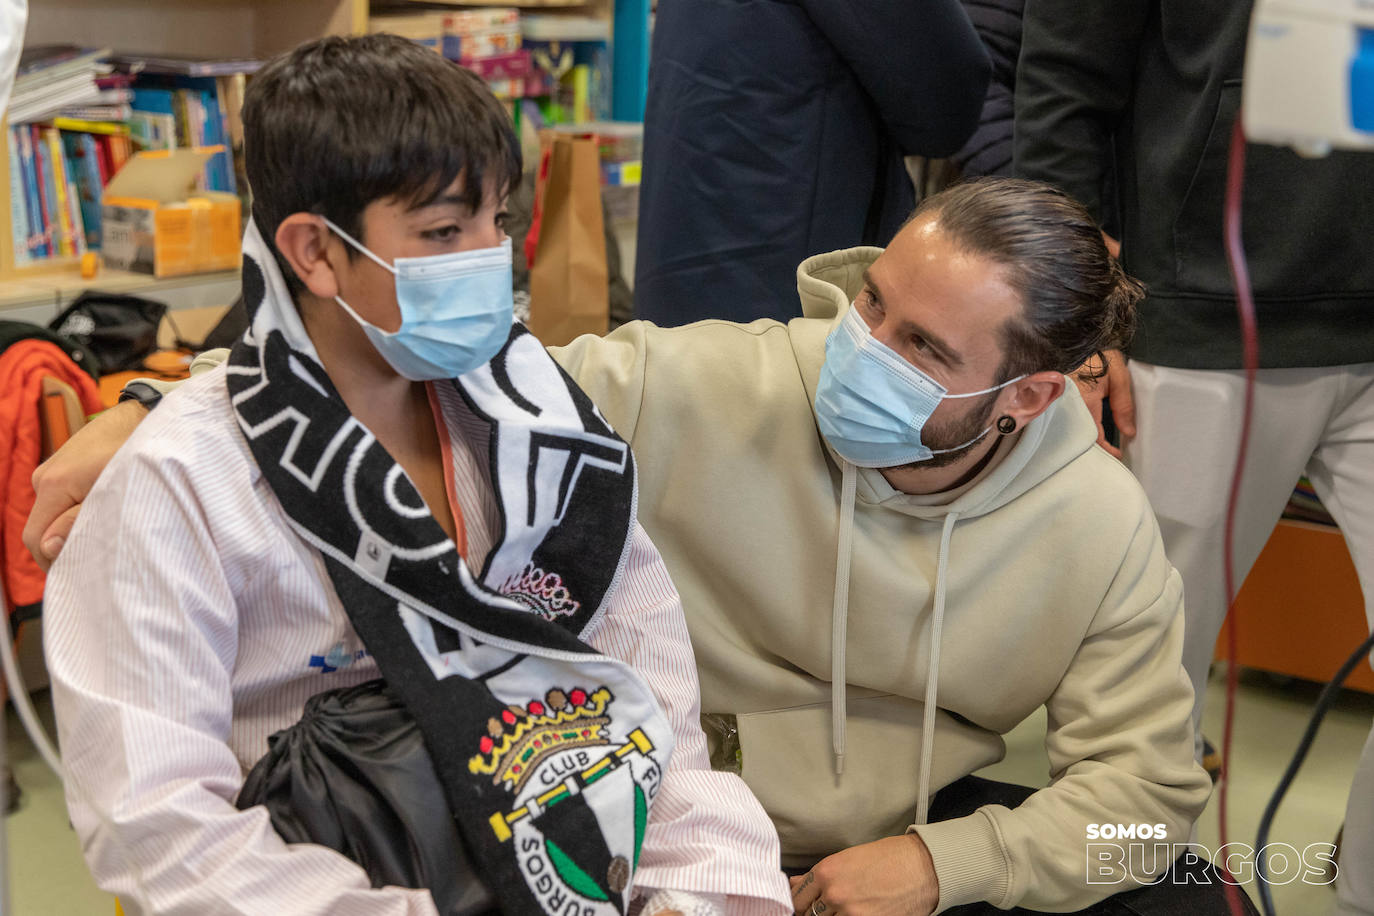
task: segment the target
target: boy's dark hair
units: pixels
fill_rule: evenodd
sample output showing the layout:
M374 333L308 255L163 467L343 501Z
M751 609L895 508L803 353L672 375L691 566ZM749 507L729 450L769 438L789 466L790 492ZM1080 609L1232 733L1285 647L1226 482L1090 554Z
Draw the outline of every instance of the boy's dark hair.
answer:
M271 245L293 295L303 288L272 242L280 222L295 212L313 212L327 217L363 243L361 212L375 200L390 199L421 207L438 198L461 174L464 202L476 211L490 185L503 195L520 180L521 152L506 111L477 76L410 40L391 35L377 34L352 38L328 37L307 43L267 63L250 82L243 108L246 169L253 196L252 214L264 239Z
M1073 372L1106 349L1123 349L1133 334L1137 306L1145 294L1143 285L1125 273L1119 262L1109 254L1098 225L1078 202L1050 184L1011 178L983 178L958 184L922 201L907 222L933 214L943 232L960 247L1004 266L1008 282L1023 298L1024 314L1007 322L1003 330L1004 358L999 381L1042 370Z

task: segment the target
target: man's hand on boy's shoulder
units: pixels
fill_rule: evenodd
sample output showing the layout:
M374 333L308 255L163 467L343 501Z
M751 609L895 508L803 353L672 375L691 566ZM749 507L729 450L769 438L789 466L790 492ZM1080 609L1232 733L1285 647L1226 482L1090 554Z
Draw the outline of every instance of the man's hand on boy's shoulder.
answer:
M105 467L147 414L147 410L136 401L127 401L99 414L35 470L31 480L37 497L22 534L22 540L40 567L46 571L58 556L74 524L82 503Z
M918 834L907 834L883 839L846 849L825 858L804 875L790 879L794 909L797 916L912 916L929 916L938 904L939 890L931 854Z

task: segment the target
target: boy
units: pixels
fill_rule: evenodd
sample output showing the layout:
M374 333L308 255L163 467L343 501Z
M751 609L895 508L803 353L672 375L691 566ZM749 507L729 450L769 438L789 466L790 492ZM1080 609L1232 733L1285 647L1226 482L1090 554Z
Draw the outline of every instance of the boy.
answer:
M225 368L185 384L140 431L95 489L47 588L48 650L72 816L96 880L138 913L436 914L437 890L375 885L378 874L321 845L284 842L279 825L348 803L325 792L308 811L233 804L272 736L382 678L417 725L469 859L485 890L459 909L530 913L787 912L775 831L739 778L710 772L698 717L697 682L679 599L635 515L634 461L597 410L511 316L510 245L501 228L501 202L521 168L505 112L475 77L410 42L384 35L315 41L267 65L252 82L243 113L254 216L245 238L244 293L254 321ZM424 855L427 836L397 836L395 856ZM297 728L272 745L278 764L303 733ZM366 745L371 733L349 719L339 735Z

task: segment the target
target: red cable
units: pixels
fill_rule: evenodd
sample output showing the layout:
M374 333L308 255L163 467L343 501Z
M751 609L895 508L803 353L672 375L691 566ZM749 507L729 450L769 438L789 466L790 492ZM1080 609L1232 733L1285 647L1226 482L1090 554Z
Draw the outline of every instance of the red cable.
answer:
M1233 127L1230 142L1224 217L1224 230L1227 258L1237 294L1237 306L1243 350L1243 365L1245 373L1245 394L1240 443L1227 506L1224 542L1224 572L1228 614L1225 622L1227 670L1225 718L1218 803L1220 845L1227 846L1227 807L1237 681L1237 626L1234 606L1236 591L1233 551L1235 518L1251 432L1256 378L1259 362L1259 345L1254 303L1241 235L1241 209L1245 154L1245 143L1241 115L1238 111ZM1240 887L1228 881L1225 885L1226 897L1233 916L1244 916ZM1225 863L1217 863L1218 869L1224 871Z

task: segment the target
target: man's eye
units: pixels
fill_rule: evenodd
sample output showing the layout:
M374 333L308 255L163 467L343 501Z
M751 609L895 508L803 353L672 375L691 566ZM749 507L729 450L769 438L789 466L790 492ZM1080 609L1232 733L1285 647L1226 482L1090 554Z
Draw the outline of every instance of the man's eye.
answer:
M910 339L912 348L918 353L924 354L930 351L931 347L928 341L920 335L912 335Z
M505 229L510 216L508 212L503 211L496 214L495 219L495 225L501 229Z
M422 234L426 239L443 242L451 241L457 237L461 232L460 228L456 225L448 225L438 228L424 231Z

